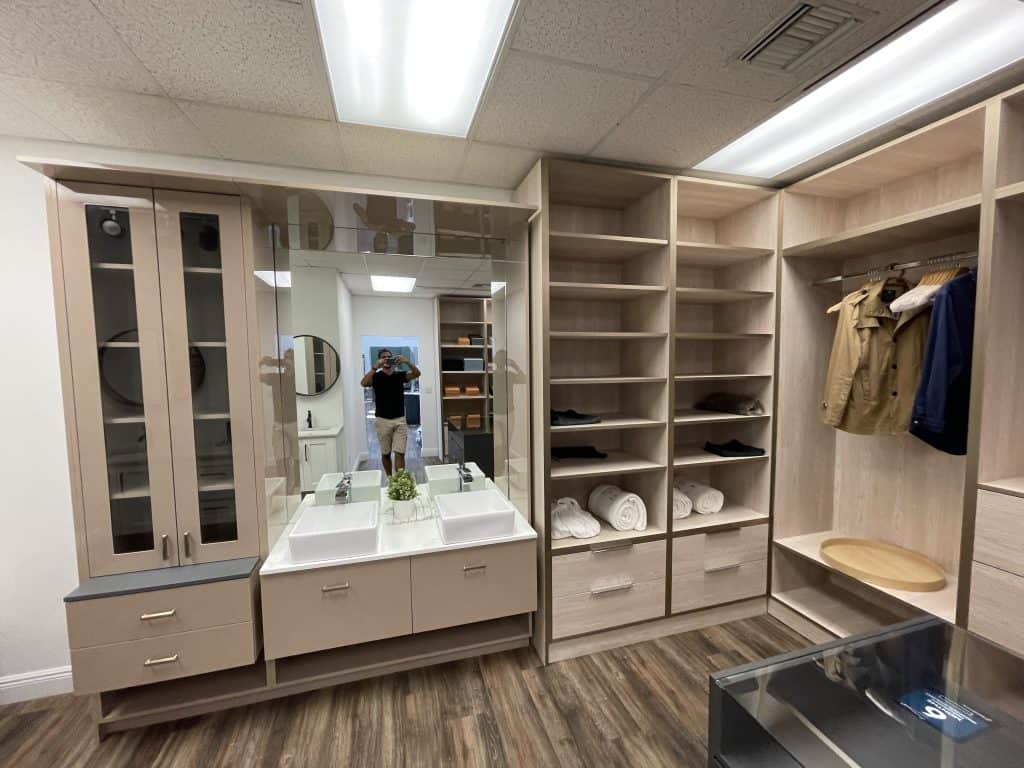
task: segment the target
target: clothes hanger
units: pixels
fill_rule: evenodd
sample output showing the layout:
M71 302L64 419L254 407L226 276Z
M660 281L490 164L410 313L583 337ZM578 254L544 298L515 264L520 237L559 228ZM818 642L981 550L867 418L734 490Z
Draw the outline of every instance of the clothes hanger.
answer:
M896 299L889 305L890 311L899 313L915 310L931 304L938 290L945 284L969 271L966 267L955 265L928 273L923 276L917 285Z

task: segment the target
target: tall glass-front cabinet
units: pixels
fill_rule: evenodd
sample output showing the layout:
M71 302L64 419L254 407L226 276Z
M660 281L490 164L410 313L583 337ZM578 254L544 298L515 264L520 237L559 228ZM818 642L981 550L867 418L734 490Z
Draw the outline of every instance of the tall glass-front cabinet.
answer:
M80 183L57 184L57 207L81 494L89 575L95 576L258 555L259 551L252 409L248 355L241 203L238 197Z

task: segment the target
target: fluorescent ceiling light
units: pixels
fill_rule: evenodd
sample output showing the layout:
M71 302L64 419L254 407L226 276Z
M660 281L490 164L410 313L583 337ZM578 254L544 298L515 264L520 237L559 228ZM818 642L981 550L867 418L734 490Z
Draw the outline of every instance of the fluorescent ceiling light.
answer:
M1024 57L1024 4L1018 0L958 0L805 96L697 165L696 169L769 179L835 148L1011 64Z
M338 120L348 122L466 137L514 4L514 0L314 0Z
M255 276L271 287L274 288L291 288L291 275L289 271L258 271L254 272Z
M387 276L375 275L371 275L370 278L372 289L378 292L409 293L413 291L416 281L416 277Z

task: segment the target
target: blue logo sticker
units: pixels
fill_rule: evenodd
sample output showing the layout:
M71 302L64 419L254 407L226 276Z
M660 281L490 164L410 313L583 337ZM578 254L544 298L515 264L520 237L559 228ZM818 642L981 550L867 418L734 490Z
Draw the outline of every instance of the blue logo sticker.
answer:
M899 703L934 728L956 741L963 741L988 728L991 720L973 709L950 699L943 694L932 690L923 689L910 692L901 697Z

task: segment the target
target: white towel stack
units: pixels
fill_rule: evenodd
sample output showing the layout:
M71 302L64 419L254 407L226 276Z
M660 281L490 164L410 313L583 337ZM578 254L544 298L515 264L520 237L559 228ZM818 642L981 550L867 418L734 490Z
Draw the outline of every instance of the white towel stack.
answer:
M600 531L600 522L586 511L582 509L577 501L569 496L557 500L552 506L552 539L579 538L590 538L596 536Z
M678 520L688 517L693 512L693 504L690 498L678 488L673 487L673 519Z
M627 531L631 530L642 531L647 528L647 511L643 500L636 494L627 492L615 486L609 485L598 485L590 494L588 505L591 513L604 520L616 530L621 531Z
M693 507L693 511L703 515L719 513L723 507L725 499L722 492L709 486L680 478L675 482L675 487L691 500Z

